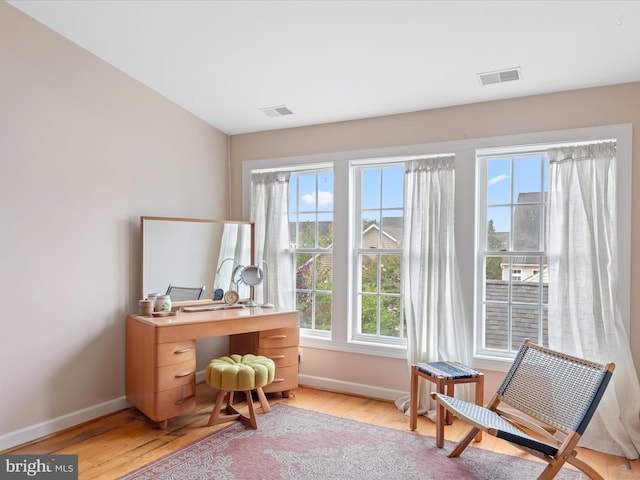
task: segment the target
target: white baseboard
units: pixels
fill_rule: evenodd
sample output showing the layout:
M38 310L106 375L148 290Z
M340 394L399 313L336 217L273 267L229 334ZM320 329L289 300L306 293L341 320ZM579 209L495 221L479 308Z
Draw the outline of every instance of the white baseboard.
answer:
M306 386L334 392L339 393L343 393L357 395L370 398L392 401L392 402L403 396L408 395L408 391L404 391L363 384L342 381L324 377L319 377L299 374L299 384Z
M35 440L87 421L124 409L131 407L124 396L105 402L52 419L11 432L0 435L0 452L19 445Z

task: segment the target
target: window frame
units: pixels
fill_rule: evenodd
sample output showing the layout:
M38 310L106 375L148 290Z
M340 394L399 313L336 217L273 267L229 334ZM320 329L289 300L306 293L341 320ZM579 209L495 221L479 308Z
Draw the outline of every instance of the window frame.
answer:
M460 284L461 294L467 315L464 321L469 333L467 343L470 354L470 364L476 368L505 372L511 363L511 359L478 356L473 341L477 332L473 314L475 302L474 272L476 244L475 225L477 205L475 199L477 168L475 150L520 145L581 142L602 138L616 138L618 151L618 235L619 257L618 274L620 287L617 292L623 323L628 334L630 319L630 287L632 131L632 124L611 125L458 140L400 146L248 160L242 161L242 214L244 219L250 219L251 170L258 169L292 170L307 166L334 164L334 204L345 205L350 201L347 195L351 179L349 164L363 158L383 160L390 157L432 155L445 151L455 155L456 175L456 247L462 272ZM406 347L384 346L349 341L348 321L335 322L351 310L351 300L347 292L352 280L351 273L337 275L334 269L333 321L331 338L324 339L301 337L301 345L333 351L364 354L393 358L406 359ZM343 266L349 263L349 251L341 245L351 246L350 214L344 209L337 209L334 216L334 264Z
M514 266L514 259L521 257L537 257L540 266L543 258L547 257L545 231L545 216L541 212L539 228L540 238L538 250L517 251L514 247L515 225L515 209L518 204L513 197L514 189L514 165L518 158L539 157L542 162L546 157L546 145L536 145L528 147L520 146L476 150L476 206L477 212L475 232L476 237L475 284L475 293L474 318L475 322L474 349L476 357L513 359L517 349L514 341L519 344L519 340L513 339L514 327L516 316L512 316L512 312L520 308L535 309L538 316L537 330L539 338L530 337L533 342L540 342L543 336L544 313L547 308L543 300L544 295L543 286L539 285L538 298L536 303L526 302L513 298L514 285L522 280L522 267ZM488 204L488 162L493 160L506 160L510 161L509 203ZM487 227L489 220L486 209L496 207L509 209L509 240L505 250L489 250L487 243ZM507 275L502 274L502 281L507 282L507 300L486 299L487 283L484 270L485 260L489 257L504 257ZM486 344L487 325L485 321L488 306L496 307L504 306L507 312L506 349L492 348ZM540 189L544 194L544 172L541 164L540 179ZM533 203L546 212L544 199Z
M386 255L402 255L403 249L378 248L366 248L361 244L363 217L362 192L363 171L367 169L383 169L387 167L402 167L404 189L404 163L413 157L404 157L388 158L390 159L365 159L350 162L350 174L352 178L350 193L352 201L350 210L355 219L351 224L352 232L352 241L350 247L352 267L351 297L350 322L349 338L351 342L371 343L376 345L400 347L406 349L406 336L402 297L402 287L397 294L387 294L380 292L379 287L377 293L365 292L360 291L360 281L361 269L360 260L366 251L379 257ZM361 296L375 296L379 300L385 297L400 298L400 326L403 336L396 338L394 337L360 333L361 320L360 301ZM382 237L383 221L381 216L379 230ZM404 200L403 198L402 207L404 219ZM381 206L379 212L381 213L386 209ZM385 210L397 210L397 208L388 208ZM378 314L378 328L380 325L380 319Z
M300 225L300 216L311 214L316 216L314 240L317 244L313 247L306 246L302 247L298 245L294 238L290 248L294 267L298 264L295 259L296 255L310 255L314 264L312 268L313 272L312 287L307 291L314 297L319 294L333 296L333 291L329 291L318 288L317 281L317 272L315 262L318 256L327 253L331 255L333 264L333 239L330 246L322 247L318 244L318 216L322 214L327 214L329 210L321 210L318 205L316 197L315 211L301 211L299 205L296 213L297 217L297 225ZM308 175L312 174L316 176L316 195L318 188L318 176L322 174L331 173L335 177L332 166L326 165L313 168L296 169L291 171L291 177L295 176ZM331 337L331 329L325 330L315 328L309 328L301 326L301 334L306 335L327 338ZM297 295L300 291L297 285L297 281L294 280L294 305L297 305ZM316 310L314 305L312 316L312 325L316 325ZM332 225L335 212L335 202L333 202L334 207L330 211L332 218ZM291 221L291 212L289 212L289 221ZM333 324L333 313L331 323ZM297 205L299 198L296 198Z

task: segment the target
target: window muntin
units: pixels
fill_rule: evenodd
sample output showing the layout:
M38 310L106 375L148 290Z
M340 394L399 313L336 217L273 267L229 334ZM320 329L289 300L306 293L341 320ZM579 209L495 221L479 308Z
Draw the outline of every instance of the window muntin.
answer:
M352 330L351 339L361 341L403 345L406 340L406 328L403 317L401 291L401 267L404 209L404 164L400 163L358 165L354 167L356 210L355 214L354 251L355 270L354 281L354 301Z
M329 169L319 169L292 173L289 186L289 224L295 275L295 301L299 316L300 327L312 335L327 336L331 331L332 314L333 244L333 196L334 190L333 171Z
M513 154L506 151L500 154L484 155L479 151L481 178L479 189L482 207L479 219L482 233L478 258L481 280L477 285L480 300L479 317L480 334L476 339L476 349L481 355L506 356L513 355L525 337L544 345L548 344L547 329L547 312L548 278L545 246L546 240L546 222L549 162L544 151Z

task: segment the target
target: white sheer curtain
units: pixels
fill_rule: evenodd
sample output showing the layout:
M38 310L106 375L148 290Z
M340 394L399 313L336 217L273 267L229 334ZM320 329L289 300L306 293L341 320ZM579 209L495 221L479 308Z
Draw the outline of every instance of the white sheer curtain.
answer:
M243 255L250 250L250 230L246 228L240 228L240 224L229 223L224 225L220 249L218 256L218 263L216 269L216 275L215 279L214 290L219 288L226 292L231 286L229 282L225 284L221 283L221 279L232 279L234 269L242 262ZM245 285L246 291L241 296L248 296L248 289ZM234 262L226 261L230 259L234 260Z
M290 309L294 307L293 290L293 269L289 238L288 205L289 182L290 172L267 172L265 173L253 173L251 177L251 219L255 224L255 258L256 264L261 265L262 259L267 262L268 281L261 283L263 287L257 289L257 303L265 303L263 289L268 285L268 300L277 307Z
M629 339L624 327L617 303L618 278L617 271L618 259L616 225L616 142L603 142L549 150L550 172L548 231L549 235L549 344L551 348L598 362L614 361L616 366L611 382L592 421L581 440L580 445L600 451L624 456L630 459L638 458L640 449L640 389L630 350Z
M467 362L466 325L463 305L460 293L458 271L455 250L454 225L455 193L454 156L441 156L407 161L405 168L405 208L402 270L404 315L406 320L408 341L407 356L409 367L414 363L447 360L455 360L463 363ZM435 418L435 406L425 382L420 381L418 414L428 413L431 418ZM409 397L405 396L396 401L397 407L407 413L409 409Z

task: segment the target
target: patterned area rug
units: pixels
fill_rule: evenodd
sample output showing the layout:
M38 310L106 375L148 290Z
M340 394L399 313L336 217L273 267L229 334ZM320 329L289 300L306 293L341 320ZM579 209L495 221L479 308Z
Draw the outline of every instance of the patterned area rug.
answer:
M412 480L452 480L473 479L490 480L535 479L544 468L544 464L468 447L459 458L451 459L446 456L454 444L447 442L444 449L436 449L434 437L374 425L277 403L272 408L272 412L258 417L258 430L253 430L236 421L224 428L125 476L119 480L148 479L161 480L168 479L263 480L291 479L389 480L393 479ZM587 478L578 472L564 468L555 479L562 480Z

